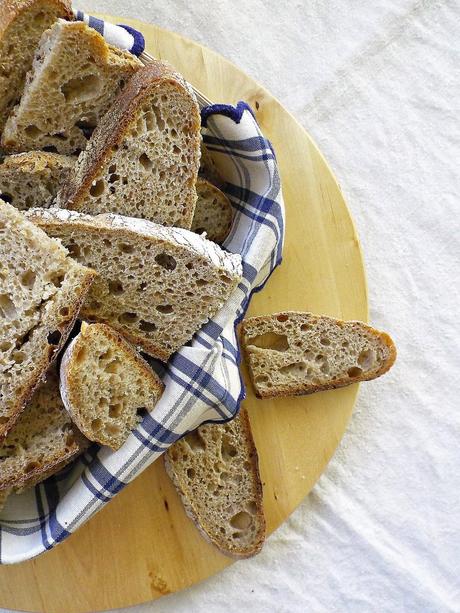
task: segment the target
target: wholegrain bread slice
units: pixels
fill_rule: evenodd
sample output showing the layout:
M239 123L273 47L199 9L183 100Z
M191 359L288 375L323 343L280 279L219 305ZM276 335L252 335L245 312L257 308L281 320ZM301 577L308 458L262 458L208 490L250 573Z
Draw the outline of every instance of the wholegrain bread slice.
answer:
M199 234L206 233L208 239L219 244L223 242L228 235L230 230L233 218L233 210L230 202L226 195L208 181L199 177L196 184L197 198L197 202L191 230Z
M99 274L80 313L84 319L109 324L135 345L139 345L146 353L164 360L186 343L200 327L221 308L241 278L241 256L223 251L218 245L184 229L164 227L149 221L108 214L93 217L62 209L33 209L25 214L51 236L59 238L77 261L95 269Z
M66 0L1 0L0 5L0 133L2 132L10 111L19 100L23 90L26 76L32 65L34 52L43 33L59 18L73 19L70 3Z
M265 521L262 503L262 487L258 467L258 458L252 435L247 412L242 408L239 414L231 421L225 424L212 424L204 425L171 446L164 456L166 470L178 491L187 514L195 523L202 534L224 554L238 558L244 558L252 556L259 552L265 539Z
M215 163L213 159L211 154L206 146L202 140L201 143L201 154L199 172L199 176L208 181L212 184L221 189L224 183L224 182L218 171Z
M23 213L8 204L0 202L0 439L11 429L25 405L68 336L81 305L95 276L93 271L76 263L58 241L52 240L42 231L24 217Z
M141 419L138 411L142 409L153 410L162 394L164 387L158 376L133 348L115 330L104 324L96 324L88 325L83 323L80 332L72 341L64 353L60 369L60 381L61 397L73 421L88 439L118 450Z
M57 198L57 206L94 215L109 212L151 220L164 225L190 228L196 201L195 184L199 165L200 149L200 119L199 108L193 91L180 75L164 62L153 62L137 72L117 98L109 111L98 125L86 149L80 156L74 171L63 186Z
M34 151L7 156L0 162L0 198L21 210L37 207L48 208L54 201L58 190L66 175L74 165L75 161L73 157L39 151Z
M282 312L271 315L248 318L243 321L241 329L241 339L247 358L252 382L257 396L263 398L279 396L302 395L345 386L361 381L370 380L380 376L389 370L396 358L396 349L391 337L359 321L344 321L325 316L299 312Z
M85 149L91 131L111 105L114 99L130 77L142 64L132 55L110 46L98 32L81 22L70 22L59 20L43 34L33 60L32 70L28 73L22 98L9 117L2 136L2 147L9 152L15 152L45 149L64 154L70 154Z
M36 391L15 426L0 444L0 494L12 489L19 492L44 480L61 469L88 447L89 443L73 424L61 400L57 375L52 368L47 375L47 379Z

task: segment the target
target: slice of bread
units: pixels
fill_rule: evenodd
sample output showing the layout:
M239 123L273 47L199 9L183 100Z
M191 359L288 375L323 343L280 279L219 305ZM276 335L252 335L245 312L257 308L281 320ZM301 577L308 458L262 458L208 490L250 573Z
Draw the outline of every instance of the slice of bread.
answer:
M219 188L222 187L224 182L221 177L218 171L214 161L209 151L203 141L201 143L201 156L200 161L199 176L205 179L211 183Z
M23 213L8 204L0 202L0 440L15 423L28 400L68 336L81 305L95 276L95 272L76 263L58 241L52 240L42 231L24 217Z
M60 398L57 374L51 369L47 376L47 381L38 388L14 428L0 444L0 493L12 488L16 491L20 491L44 480L61 469L88 447L89 443L73 424Z
M240 256L223 251L219 246L185 229L164 227L149 221L108 214L93 217L62 209L33 209L25 213L52 237L60 238L76 260L97 270L99 274L80 313L84 319L109 324L123 334L133 344L141 346L145 352L164 361L187 342L200 327L221 308L239 282L242 272Z
M11 204L20 210L24 210L34 207L48 208L54 201L58 190L63 180L75 163L75 158L47 152L37 151L6 156L0 163L0 199Z
M87 148L80 156L74 171L58 194L57 206L94 215L109 212L151 220L164 225L190 228L196 203L195 184L199 165L200 149L200 115L195 96L190 86L165 62L153 62L138 71L120 94L93 134Z
M221 244L229 234L233 218L233 210L229 200L226 195L208 181L199 177L196 184L197 198L197 202L191 230L199 234L206 233L208 240Z
M140 61L132 55L109 46L98 32L81 22L68 22L60 20L43 34L34 58L32 70L28 73L22 98L9 117L2 136L2 145L5 150L15 152L42 149L68 154L83 150L86 146L91 131L97 124L132 74L141 66Z
M8 116L11 110L18 102L22 93L27 73L31 68L35 50L43 33L60 17L67 19L73 19L70 2L58 0L1 0L0 5L0 132L2 132Z
M282 312L276 314L245 319L241 327L241 340L246 353L252 382L257 396L261 398L280 396L302 395L345 386L361 381L374 379L388 371L395 361L396 349L392 339L386 334L358 321L344 321L305 312Z
M231 421L224 424L209 424L201 426L195 431L180 440L170 447L164 456L166 470L178 491L187 514L195 523L202 534L224 554L238 558L244 558L252 556L259 552L265 539L265 521L262 503L262 487L258 467L258 458L251 431L249 419L246 411L242 408L239 414Z
M60 387L62 399L73 421L88 439L110 447L115 450L120 448L140 420L139 409L153 410L163 392L164 387L158 376L133 348L115 330L104 324L96 324L88 325L83 322L81 331L72 341L65 352L60 367Z

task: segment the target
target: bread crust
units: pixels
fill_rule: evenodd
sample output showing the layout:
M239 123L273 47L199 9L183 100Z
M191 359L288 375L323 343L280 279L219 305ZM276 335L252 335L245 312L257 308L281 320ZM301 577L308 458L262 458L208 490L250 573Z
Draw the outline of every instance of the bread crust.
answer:
M0 7L0 37L2 37L9 26L17 17L32 7L32 6L41 4L49 6L55 6L61 17L70 21L74 20L74 16L71 7L71 2L67 0L2 0Z

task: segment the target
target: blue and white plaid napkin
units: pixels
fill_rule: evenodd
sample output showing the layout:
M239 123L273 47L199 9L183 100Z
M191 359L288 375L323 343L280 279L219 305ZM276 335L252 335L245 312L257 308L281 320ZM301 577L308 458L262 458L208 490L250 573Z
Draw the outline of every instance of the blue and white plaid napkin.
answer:
M234 224L223 248L241 254L243 259L243 279L226 304L195 336L191 345L184 347L172 357L164 372L165 391L154 411L146 415L121 449L116 452L94 446L64 471L21 495L10 496L0 518L0 564L19 562L34 557L62 542L108 502L128 483L159 457L176 440L205 421L226 421L235 415L244 396L244 390L239 371L240 354L234 328L244 314L252 292L261 289L275 267L280 263L284 234L284 210L279 176L274 153L270 143L262 135L249 106L241 101L237 106L215 105L202 109L202 122L204 139L226 184L225 190L235 210ZM99 29L106 35L106 27Z

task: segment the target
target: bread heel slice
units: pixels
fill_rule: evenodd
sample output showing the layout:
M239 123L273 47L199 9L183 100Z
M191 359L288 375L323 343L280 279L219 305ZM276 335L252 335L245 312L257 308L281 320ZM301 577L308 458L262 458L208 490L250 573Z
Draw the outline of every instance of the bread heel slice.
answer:
M246 318L241 325L241 339L246 355L251 378L256 395L261 398L309 394L320 391L346 386L357 382L375 379L389 370L396 359L396 348L390 336L358 321L344 321L325 316L299 312L282 312L265 316Z
M105 324L88 325L83 322L81 331L72 341L64 353L60 369L60 387L62 400L72 420L88 439L110 447L115 450L120 448L140 420L139 412L142 408L152 412L163 392L164 386L156 374L134 349L115 331Z
M164 457L166 469L180 496L186 512L206 539L218 548L223 554L236 558L246 558L257 554L262 548L265 538L265 520L262 501L262 486L259 473L257 452L255 447L247 412L243 407L234 419L224 424L206 424L184 437L169 448Z
M191 230L198 234L206 233L206 238L220 245L228 236L233 220L233 210L230 202L226 195L208 181L202 178L198 178L196 185L197 197L197 201Z

